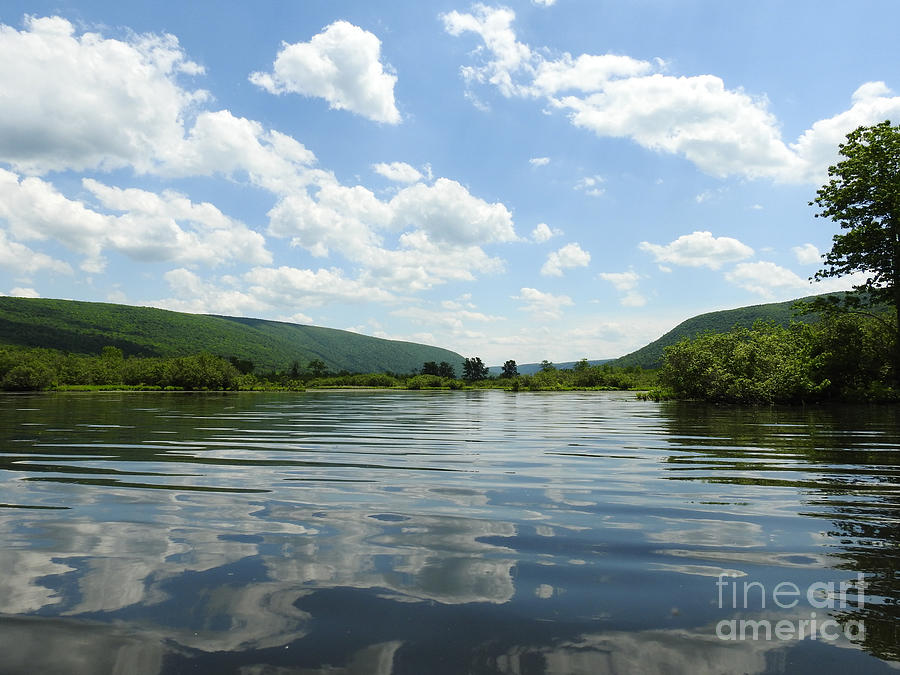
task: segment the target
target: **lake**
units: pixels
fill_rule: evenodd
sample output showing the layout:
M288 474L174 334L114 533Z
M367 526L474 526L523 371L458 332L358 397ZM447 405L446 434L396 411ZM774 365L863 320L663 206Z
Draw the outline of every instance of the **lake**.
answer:
M402 673L507 673L511 674L895 672L900 656L900 423L897 406L746 408L637 401L631 393L571 393L336 391L308 393L116 393L0 395L0 673L239 673L247 675Z

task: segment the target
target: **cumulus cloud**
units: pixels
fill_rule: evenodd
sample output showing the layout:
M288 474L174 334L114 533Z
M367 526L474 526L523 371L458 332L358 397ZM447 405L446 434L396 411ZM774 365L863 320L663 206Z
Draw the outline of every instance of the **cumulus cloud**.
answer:
M461 73L468 82L490 83L496 86L504 96L525 95L529 89L515 82L513 78L521 70L528 74L534 74L531 62L534 58L531 49L526 45L517 41L512 25L516 14L508 8L491 8L477 4L471 14L452 11L441 16L446 31L451 35L458 36L466 32L474 32L481 37L493 59L481 66L473 67L469 66L461 68Z
M810 243L803 244L805 245L793 247L792 250L798 262L802 264L813 264L821 262L821 254L817 247Z
M72 274L72 268L66 263L42 253L36 252L24 245L9 239L5 231L0 228L0 268L7 270L12 270L18 273L31 274L43 270L47 270L59 273Z
M192 106L208 98L206 91L184 89L178 78L202 73L202 68L187 59L172 35L132 35L126 40L106 39L93 32L76 36L73 24L59 17L26 17L24 31L0 24L0 159L9 162L16 170L26 173L43 173L51 170L132 167L144 172L153 169L161 153L180 146L183 136L183 119Z
M563 307L575 305L571 298L565 295L555 295L532 288L522 287L518 296L512 296L512 299L522 302L522 309L537 318L544 319L557 319L561 318Z
M331 249L337 249L347 258L357 260L365 257L369 251L381 245L381 240L372 227L384 227L390 223L393 215L389 206L382 202L369 190L360 186L346 187L334 181L321 182L315 197L304 190L285 196L269 213L269 233L281 237L289 237L292 245L305 248L318 257L328 256Z
M411 226L424 231L435 241L466 245L479 243L515 241L517 237L514 230L512 215L502 203L489 203L470 194L468 190L456 181L440 177L430 186L419 184L401 190L390 202L395 227Z
M531 234L533 241L540 243L546 242L555 236L561 235L562 231L556 228L552 228L545 223L539 223L534 229Z
M582 249L579 244L574 242L566 245L556 251L550 253L546 261L540 271L542 275L549 276L562 276L564 269L580 267L586 267L589 263L591 259L590 253Z
M359 303L364 302L389 302L395 299L391 293L344 276L342 271L336 268L313 270L282 266L277 268L265 267L257 267L246 273L243 278L248 284L248 290L255 297L274 304L284 306L288 305L300 308L316 307L329 302Z
M725 275L727 280L747 290L768 298L773 297L775 291L779 289L798 289L804 287L809 287L809 281L799 276L790 270L771 262L760 261L749 263L741 263Z
M137 304L190 313L209 313L236 316L257 315L269 309L267 304L245 292L230 287L224 283L207 281L194 272L184 268L172 269L163 276L174 296L157 300L144 300Z
M381 63L381 42L374 34L346 21L335 21L308 42L290 44L284 43L277 55L271 73L255 72L250 75L249 80L272 94L295 93L326 99L331 108L347 110L377 122L396 124L402 120L395 104L394 88L397 78Z
M615 289L620 292L621 296L620 302L624 306L638 307L646 304L646 299L637 289L641 276L632 270L626 272L616 273L600 273L598 276L602 279L612 284Z
M644 241L639 244L639 249L653 255L656 263L668 263L691 267L707 267L714 270L718 269L724 264L745 259L753 255L753 249L736 239L728 237L714 237L710 231L696 231L687 235L683 235L666 245L654 244Z
M550 162L550 157L535 157L529 159L529 164L536 167L540 167L548 165Z
M431 240L426 232L418 230L402 234L399 239L399 249L393 250L376 248L369 251L362 263L365 268L364 278L374 283L406 291L422 291L450 281L474 281L476 273L491 274L502 272L505 266L501 259L490 256L479 246L448 245Z
M820 281L814 281L800 276L788 269L768 261L759 261L750 263L740 263L724 276L728 281L767 299L772 299L778 295L792 297L808 294L817 294L852 290L854 286L864 284L867 277L866 273L859 272L840 277L830 278Z
M420 183L402 189L388 202L381 201L369 190L360 186L345 187L329 175L317 178L318 190L313 194L303 191L285 197L269 213L269 233L279 237L290 238L292 245L303 247L318 256L329 256L333 250L362 267L372 280L395 287L406 285L409 290L423 290L450 280L473 280L476 272L492 273L503 269L503 261L485 254L482 244L517 240L511 214L502 203L489 203L473 195L460 183L441 177L431 185ZM401 231L396 249L386 249L382 234L386 231Z
M84 179L83 184L106 209L123 213L107 220L109 226L103 236L105 245L138 260L200 263L212 266L234 261L250 263L270 263L273 256L266 248L264 238L241 223L228 217L210 203L194 203L185 196L173 191L165 191L160 195L141 189L123 189L106 185L92 179Z
M900 116L900 99L882 82L866 82L853 93L848 110L815 123L790 145L782 139L778 121L769 110L765 95L751 95L742 89L729 87L715 74L669 75L666 63L660 59L649 61L616 54L562 54L554 59L544 55L548 53L518 41L513 25L515 17L513 10L477 5L471 13L450 12L442 16L446 32L456 36L469 32L479 35L485 46L476 52L479 63L461 68L466 84L492 84L506 97L542 98L551 107L565 112L573 124L603 137L627 138L650 150L683 156L706 173L721 177L734 175L752 178L768 178L783 182L820 182L828 165L835 162L837 145L851 129Z
M274 267L258 266L241 275L207 279L186 268L172 269L163 276L173 292L173 297L141 303L147 305L194 313L213 313L243 316L262 313L281 308L291 308L294 318L306 321L309 317L300 311L330 303L393 302L396 296L356 279L348 278L337 268L312 270L286 266Z
M271 255L266 249L263 237L237 221L229 218L210 203L195 204L182 195L169 191L159 195L143 190L110 187L92 179L85 179L82 184L106 209L121 212L116 214L101 213L76 200L69 199L48 182L36 177L20 178L13 173L0 168L0 218L7 221L11 235L21 241L57 241L72 251L86 256L81 268L89 272L100 272L104 267L103 251L115 250L139 261L167 261L215 265L236 260L254 263L270 263Z
M402 183L413 183L423 179L423 174L407 163L399 162L393 162L391 163L377 163L372 165L373 170L389 180Z

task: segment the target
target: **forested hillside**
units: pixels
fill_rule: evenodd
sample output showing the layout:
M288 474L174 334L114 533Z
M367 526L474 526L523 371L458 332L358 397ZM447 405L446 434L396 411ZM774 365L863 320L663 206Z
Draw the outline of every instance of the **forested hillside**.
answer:
M258 370L282 370L290 368L295 361L302 365L320 359L330 371L406 373L416 371L427 361L446 361L460 371L464 357L449 350L415 343L381 339L341 330L258 319L190 314L145 307L65 300L0 297L0 344L50 348L72 353L97 354L105 346L117 347L126 355L173 357L208 352L218 356L251 361Z

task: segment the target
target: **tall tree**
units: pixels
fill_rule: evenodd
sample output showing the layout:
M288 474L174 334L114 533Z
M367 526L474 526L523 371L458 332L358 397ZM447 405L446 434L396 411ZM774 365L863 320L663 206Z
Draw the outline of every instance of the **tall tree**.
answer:
M480 357L465 358L463 369L463 377L465 380L472 381L481 380L487 377L489 370L483 363Z
M501 377L506 378L514 378L518 376L517 364L515 360L508 360L503 364Z
M887 121L868 127L862 126L848 134L846 142L839 145L839 152L843 159L828 169L829 181L818 190L815 200L809 203L822 209L815 215L836 221L845 232L834 235L832 249L824 255L824 268L815 274L815 278L838 277L858 272L865 274L865 280L853 288L859 293L851 299L851 305L860 306L859 294L864 294L870 304L887 304L894 308L892 365L895 384L900 382L900 341L897 334L897 318L900 313L900 128Z

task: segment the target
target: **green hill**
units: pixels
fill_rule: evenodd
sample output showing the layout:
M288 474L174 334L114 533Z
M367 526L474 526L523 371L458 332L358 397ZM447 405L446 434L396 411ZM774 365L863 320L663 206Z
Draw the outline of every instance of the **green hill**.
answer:
M171 357L188 355L206 351L219 356L253 361L258 370L288 369L295 360L304 365L315 358L323 361L331 371L408 373L420 369L425 361L446 361L461 373L463 357L449 350L415 343L376 338L341 330L266 320L210 315L196 315L151 308L102 303L47 299L18 298L0 296L0 344L50 348L74 353L97 354L106 345L118 347L127 355Z
M772 321L780 325L787 325L792 320L809 320L813 317L795 317L793 305L800 300L809 300L818 296L808 296L797 300L748 306L702 314L684 321L658 339L636 351L621 357L611 362L612 366L623 367L636 365L645 368L657 368L662 365L664 348L677 342L685 337L692 338L705 331L726 332L736 326L751 327L758 319Z

